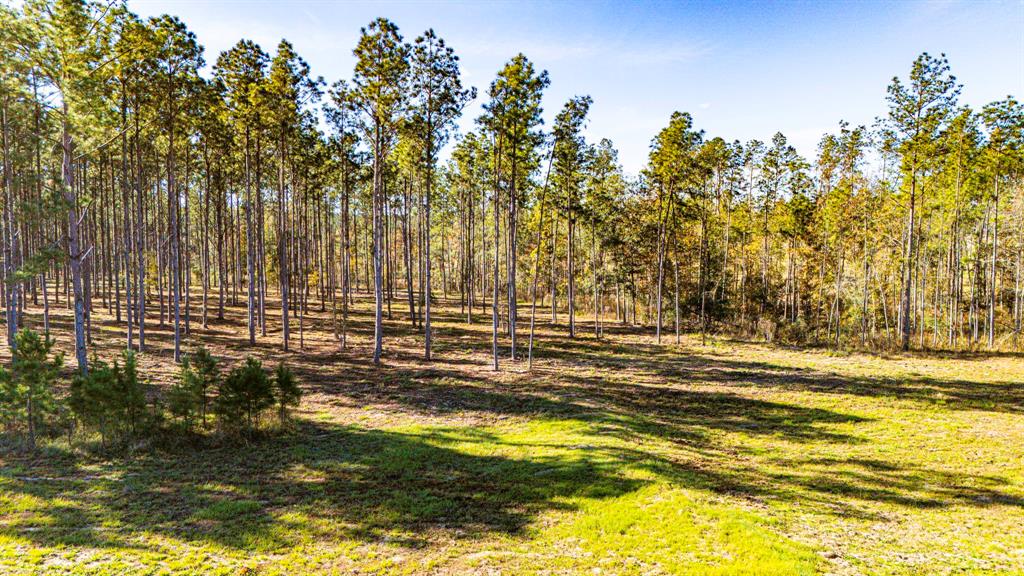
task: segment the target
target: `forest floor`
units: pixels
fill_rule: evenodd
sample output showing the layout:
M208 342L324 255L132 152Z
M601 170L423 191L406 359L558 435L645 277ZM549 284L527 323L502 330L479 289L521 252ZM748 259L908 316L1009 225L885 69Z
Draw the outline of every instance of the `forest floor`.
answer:
M435 361L421 361L422 336L410 328L399 303L387 325L383 368L371 366L369 302L360 298L349 349L341 352L329 331L330 310L309 320L302 352L294 322L293 353L280 352L277 313L269 318L269 333L250 348L239 307L204 331L194 316L190 342L203 342L231 366L247 353L295 366L306 393L292 429L246 445L139 452L110 459L56 442L36 457L0 452L0 573L447 574L871 574L1024 573L1024 359L1010 354L953 356L838 354L723 340L668 336L657 346L650 331L608 326L600 342L584 322L576 339L541 322L533 372L505 357L499 373L490 371L490 317L481 313L469 326L456 308L443 308L435 317ZM169 328L157 328L153 317L141 366L154 384L167 384L172 374ZM122 328L98 313L93 325L99 355L110 359L123 344ZM68 317L62 307L54 321L61 347L70 344ZM520 352L526 352L529 319L520 327Z

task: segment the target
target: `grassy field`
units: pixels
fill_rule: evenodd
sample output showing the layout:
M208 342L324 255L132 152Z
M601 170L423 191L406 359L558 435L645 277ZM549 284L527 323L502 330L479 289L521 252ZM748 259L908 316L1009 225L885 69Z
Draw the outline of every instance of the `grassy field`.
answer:
M541 325L534 370L505 358L500 373L489 371L489 316L467 326L453 309L443 309L436 322L436 362L420 361L420 339L397 310L388 327L384 368L370 366L368 314L357 315L350 351L338 351L319 313L307 324L305 351L282 355L273 321L268 336L250 350L236 308L230 319L203 330L194 320L192 341L203 341L232 363L247 353L294 363L307 391L294 428L250 445L137 453L112 459L57 443L35 457L0 453L0 574L350 574L891 574L1024 573L1024 359L1010 355L842 355L721 340L654 343L649 331L608 328L600 342L589 332L572 341L562 329ZM153 327L142 365L156 385L169 379L168 330ZM113 355L121 329L99 317L93 320L100 355Z

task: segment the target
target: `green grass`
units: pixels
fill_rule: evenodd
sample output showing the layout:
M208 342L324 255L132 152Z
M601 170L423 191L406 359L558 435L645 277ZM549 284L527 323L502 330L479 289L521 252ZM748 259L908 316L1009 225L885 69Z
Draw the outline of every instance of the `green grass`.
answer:
M415 337L398 332L386 369L372 370L360 355L322 351L298 370L308 390L294 429L246 446L165 451L108 459L56 444L40 456L0 455L0 574L237 574L246 568L260 574L338 573L669 574L870 574L1024 573L1024 362L1012 356L962 357L836 355L721 341L703 347L688 338L684 347L652 345L649 336L620 333L601 343L544 333L533 374L516 365L493 377L481 349L454 344L484 336L453 321L437 323L448 361L427 365L413 359Z

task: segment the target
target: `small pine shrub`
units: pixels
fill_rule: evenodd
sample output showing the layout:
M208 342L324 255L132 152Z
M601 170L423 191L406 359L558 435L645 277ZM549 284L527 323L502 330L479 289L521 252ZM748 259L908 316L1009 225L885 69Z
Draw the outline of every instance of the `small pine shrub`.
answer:
M197 423L205 426L208 412L210 391L215 390L220 386L221 378L217 360L201 345L195 352L184 359L176 382L169 392L167 400L171 414L184 421L188 429L192 429Z
M271 381L259 360L249 357L244 364L232 370L221 382L214 405L219 423L223 430L233 433L249 433L256 429L260 421L260 417L264 411L274 405L275 401L274 389Z
M192 365L198 378L196 382L196 391L199 399L200 417L204 425L209 409L209 395L212 390L216 390L220 384L221 378L218 359L213 356L205 347L200 346L193 355L191 359Z
M186 356L183 360L176 380L166 394L166 400L169 411L172 416L182 421L187 430L193 430L199 419L199 401L195 390L197 377L191 366L189 360Z
M98 431L104 444L109 440L126 440L139 435L151 427L154 415L147 412L146 403L145 384L138 378L136 354L127 350L123 356L123 365L116 361L112 366L95 358L88 374L76 376L71 385L69 403L72 411L84 427Z
M29 329L21 329L16 336L10 372L0 366L0 417L7 430L25 431L25 448L34 451L37 436L58 412L58 405L53 394L53 387L63 363L63 357L60 353L50 356L54 342L48 335L44 337Z
M274 371L273 380L280 421L285 422L288 418L288 412L290 408L298 406L300 402L302 394L301 390L298 385L298 381L291 369L290 370L282 361Z
M115 360L114 368L117 375L118 391L122 398L120 407L125 423L132 434L137 434L141 428L150 423L145 421L149 415L146 409L146 400L145 385L139 378L137 370L137 359L135 351L125 351L123 355L124 364L122 368Z
M83 428L98 431L104 444L113 431L115 416L111 407L118 402L115 396L116 384L116 374L111 366L95 358L87 375L76 374L70 388L69 405L73 413Z

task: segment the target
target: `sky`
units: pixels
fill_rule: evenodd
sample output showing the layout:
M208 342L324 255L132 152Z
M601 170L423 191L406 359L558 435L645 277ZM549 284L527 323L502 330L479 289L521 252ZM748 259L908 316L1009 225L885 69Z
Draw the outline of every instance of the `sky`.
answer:
M129 8L144 17L166 13L181 17L205 47L208 66L223 51L245 36L271 54L281 38L287 38L317 74L330 83L351 77L359 30L378 15L392 19L409 42L430 27L460 55L464 84L477 87L480 95L458 123L463 132L473 128L488 86L502 65L521 51L552 80L543 101L546 128L566 100L575 95L590 95L594 101L586 133L588 140L612 139L627 173L637 174L645 165L651 139L668 121L673 111L689 112L708 137L767 141L780 130L804 157L813 158L820 136L837 128L840 121L868 125L887 112L886 88L894 76L906 77L914 59L922 52L947 54L953 73L963 85L960 102L976 108L1009 95L1024 97L1024 1L977 1L657 2L516 2L512 1L382 2L175 0L129 0Z

